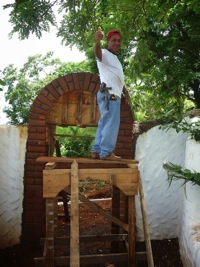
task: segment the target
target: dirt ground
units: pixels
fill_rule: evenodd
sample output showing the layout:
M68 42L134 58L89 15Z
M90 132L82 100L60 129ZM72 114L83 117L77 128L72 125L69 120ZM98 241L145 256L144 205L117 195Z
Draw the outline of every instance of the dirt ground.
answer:
M179 247L177 239L168 239L164 240L152 240L152 249L155 267L182 267L179 251ZM80 208L79 212L80 218L79 225L80 223L80 235L98 235L109 234L111 231L111 226L109 221L103 217L96 213L92 211L87 207L83 204L80 204ZM28 253L24 253L20 248L14 248L0 251L0 262L2 267L33 267L34 263L33 258L41 255L42 249L38 251ZM88 255L109 253L111 250L111 246L110 242L98 242L94 243L80 243L80 253ZM58 216L57 237L64 237L70 233L70 223L65 218L63 206L59 204L58 212ZM110 191L104 189L88 194L88 198L104 198L110 196ZM122 267L126 266L125 264L121 265L115 265L111 262L106 262L106 263L95 265L97 264L93 264L89 266L96 267ZM111 201L102 201L96 203L104 209L104 210L111 211ZM57 247L56 252L56 256L62 256L69 252L66 248L61 247ZM145 243L136 243L136 251L145 251ZM137 263L137 267L147 267L148 265L146 261L141 261ZM89 265L84 265L80 267L86 267Z

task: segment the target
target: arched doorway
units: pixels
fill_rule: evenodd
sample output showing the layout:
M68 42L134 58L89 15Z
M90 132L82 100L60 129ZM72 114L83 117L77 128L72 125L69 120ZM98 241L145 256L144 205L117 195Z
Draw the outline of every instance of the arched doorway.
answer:
M36 162L37 157L50 155L52 148L51 137L55 130L56 125L65 126L73 125L88 126L97 126L99 116L98 107L96 101L96 94L98 91L100 83L98 75L83 72L81 73L72 73L54 80L42 89L34 101L30 111L30 117L28 129L28 134L26 160L25 166L24 185L23 221L22 228L22 242L37 246L41 237L44 236L45 224L45 202L43 198L42 175L44 164ZM134 119L131 108L122 97L120 127L116 149L117 154L129 159L133 158L134 152L132 136L132 131ZM117 190L113 206L113 213L120 217L118 204L121 200Z

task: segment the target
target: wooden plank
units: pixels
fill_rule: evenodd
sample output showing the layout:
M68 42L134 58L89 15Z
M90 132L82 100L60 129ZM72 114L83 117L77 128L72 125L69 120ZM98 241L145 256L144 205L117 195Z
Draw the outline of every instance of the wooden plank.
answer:
M76 115L77 125L80 126L81 126L82 120L82 111L83 97L83 93L80 89L78 92L77 99L78 97L77 106L77 111Z
M135 197L133 196L129 196L128 199L128 222L129 226L128 239L128 267L136 267L135 256Z
M121 253L117 254L104 254L86 255L81 255L80 257L80 261L81 265L86 264L93 266L95 265L93 264L111 263L127 263L127 259L128 257L127 253ZM71 267L70 262L70 257L68 256L58 256L60 257L55 257L55 266L59 267L62 266L69 266ZM45 266L43 260L43 258L39 258L39 257L34 259L35 265L36 266L40 267Z
M120 227L126 231L129 229L127 224L121 221L117 218L113 216L108 212L103 209L95 203L90 201L86 197L81 194L79 194L79 199L91 209L95 212L99 212L98 213L106 218ZM65 191L70 194L70 189L68 188L66 188Z
M128 236L127 234L103 234L98 235L82 235L79 237L80 241L80 243L83 242L83 243L100 242L111 242L115 241L122 242L126 241ZM62 237L56 237L54 242L55 246L57 246L62 245L62 249L64 245L65 246L69 247L70 243L70 236L66 236ZM45 238L42 238L40 241L40 245L44 245L45 243Z
M133 172L133 174L127 175L126 173L122 174L118 174L117 172L111 176L111 180L110 182L112 183L121 190L124 194L128 196L137 195L138 193L138 173Z
M48 154L50 156L52 156L54 152L55 140L53 136L54 133L55 135L56 127L55 125L48 125L48 145L49 143Z
M128 258L128 254L126 253L113 253L111 254L105 254L85 255L81 255L80 258L80 263L83 264L87 264L92 266L95 264L111 263L115 264L120 263L124 263L123 266L127 266ZM69 266L70 258L69 256L61 256L59 257L55 257L55 260L56 266L60 267L61 266ZM38 258L34 258L35 267L44 267L44 261L42 257L36 257ZM145 261L146 259L146 253L144 252L136 252L136 257L137 261Z
M96 98L96 94L92 93L91 96L90 112L90 122L95 122L96 114L96 108L97 104L96 101L97 103Z
M90 178L107 181L107 182L112 183L125 193L127 195L136 195L138 191L138 173L135 169L125 168L112 168L108 169L79 169L79 175L78 180L82 180ZM68 169L51 169L43 171L43 197L56 197L58 193L62 190L67 186L70 185L70 175L71 171Z
M43 170L43 196L44 198L51 197L56 197L57 195L62 189L70 184L70 176L71 170L63 169L55 169L51 170Z
M47 164L46 162L45 169L47 169L51 170L55 168L58 164L57 162L48 162Z
M79 245L79 200L78 173L78 162L74 161L71 166L71 207L70 226L70 267L79 267L80 265Z
M147 255L148 267L154 267L153 255L152 251L150 235L149 228L148 219L146 209L146 205L143 188L142 181L140 174L139 175L139 189L140 201L141 213L142 211L143 225L144 233L146 249Z
M45 255L46 255L45 260L45 266L48 267L54 267L54 203L53 199L49 198L47 198L46 201L46 239L45 250L46 248Z
M68 111L69 107L69 96L66 92L62 97L63 99L62 112L62 116L61 114L62 118L62 124L64 125L68 123L68 117L69 109Z
M59 140L56 140L55 144L56 154L57 157L61 157L61 153Z
M80 258L80 263L82 264L83 262L87 264L91 264L92 267L95 263L103 264L101 263L105 263L104 264L109 262L116 263L122 263L126 264L122 266L127 266L128 258L128 254L126 253L119 253L117 254L103 254L97 255L99 254L91 255L81 255ZM55 257L55 260L56 266L62 266L64 267L69 266L70 258L69 256L61 256L59 257ZM41 257L38 257L34 258L34 266L37 267L45 267L44 263L44 259ZM146 261L146 252L136 252L136 257L137 261Z
M114 161L108 160L95 159L89 158L77 158L59 157L55 157L41 156L43 157L39 157L35 160L38 162L58 162L62 163L66 162L67 163L71 163L75 160L78 162L76 163L81 163L98 164L100 163L109 164L107 165L112 164L138 164L138 162L137 160L129 159L123 159Z

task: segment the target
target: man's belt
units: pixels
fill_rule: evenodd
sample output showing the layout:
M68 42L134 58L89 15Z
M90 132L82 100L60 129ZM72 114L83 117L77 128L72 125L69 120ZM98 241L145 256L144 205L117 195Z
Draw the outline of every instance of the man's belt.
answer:
M103 82L101 85L99 91L100 89L100 92L104 94L102 97L102 99L106 101L106 105L105 105L107 110L109 110L109 100L116 101L117 99L117 98L114 94L110 94L109 91L110 89L111 91L112 87L107 87L105 83Z

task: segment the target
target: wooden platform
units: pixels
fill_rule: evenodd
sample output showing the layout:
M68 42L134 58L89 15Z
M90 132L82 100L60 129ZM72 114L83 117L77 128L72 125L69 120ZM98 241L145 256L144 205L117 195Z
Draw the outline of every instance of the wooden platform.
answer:
M44 249L44 254L42 258L35 258L35 262L36 266L44 266L48 267L61 266L79 267L83 263L105 263L109 260L120 262L126 262L127 264L122 266L135 267L136 265L135 240L135 196L138 192L138 180L139 176L138 165L138 161L128 159L124 159L117 161L100 160L83 158L42 157L40 157L36 161L46 163L45 168L43 171L43 197L46 198L46 235ZM79 199L91 209L97 211L102 215L106 217L110 222L114 223L123 229L127 234L127 244L128 252L124 254L92 255L79 255L79 244L81 237L79 235ZM119 188L128 198L128 224L115 217L102 209L96 204L89 201L89 200L79 193L79 181L84 180L88 178L102 180L109 182ZM56 219L57 194L62 190L64 190L71 195L70 238L70 257L55 257L54 252L55 240L54 227ZM64 164L71 167L60 168L60 164ZM114 236L110 236L111 242ZM137 253L139 258L141 253ZM143 252L142 257L145 256Z

